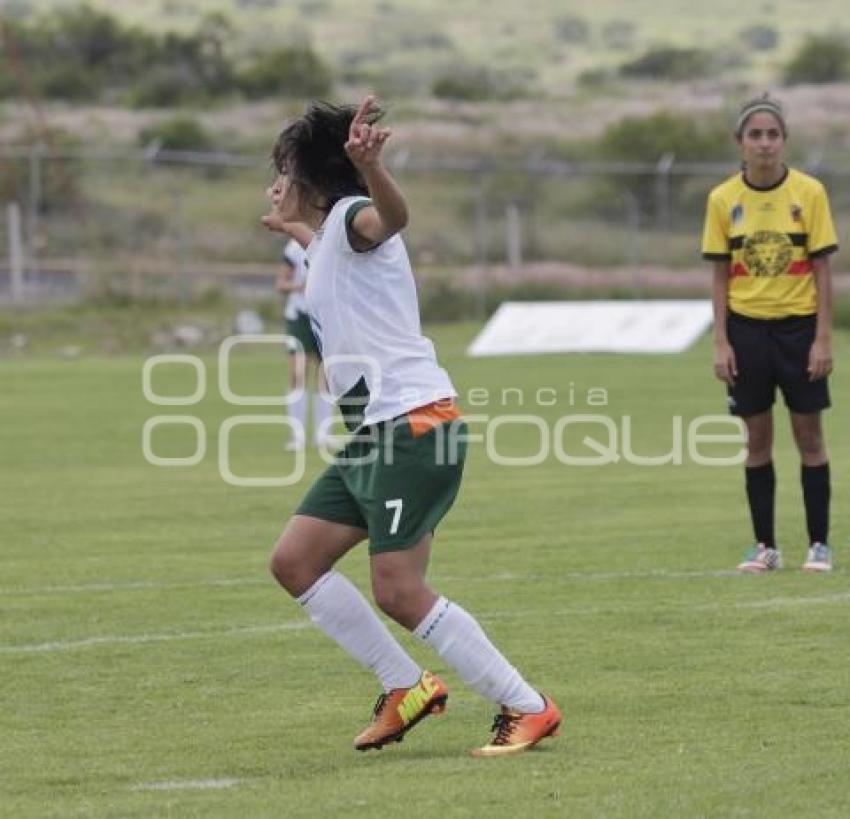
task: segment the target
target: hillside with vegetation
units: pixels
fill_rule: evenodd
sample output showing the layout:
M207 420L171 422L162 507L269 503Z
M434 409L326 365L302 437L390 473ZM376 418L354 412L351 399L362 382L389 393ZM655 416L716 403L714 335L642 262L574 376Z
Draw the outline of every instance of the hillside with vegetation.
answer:
M116 81L139 60L149 69L142 88L128 98L136 104L158 103L157 87L169 81L172 89L217 95L235 91L257 96L273 89L269 78L278 72L278 93L312 94L331 78L341 84L367 84L385 95L431 95L463 98L558 97L624 77L679 81L705 79L751 84L850 79L846 11L839 0L759 0L746 4L729 0L693 4L676 0L589 1L532 0L521 5L468 0L461 4L440 0L189 0L88 1L91 16L108 13L116 24L82 20L77 3L66 0L6 0L4 15L7 26L15 27L27 46L40 39L44 45L75 15L77 27L101 38L86 69L111 61ZM51 91L84 97L92 93L93 73L57 68L69 56L61 41L52 64L39 69L53 74L46 84ZM117 58L103 51L118 48ZM316 86L304 87L311 75ZM808 44L813 53L800 55Z
M698 238L706 192L737 163L730 128L739 101L768 87L783 97L791 123L790 160L827 177L840 225L850 210L850 43L840 3L772 0L750 4L657 2L554 2L534 0L522 5L467 0L459 6L438 0L243 0L106 2L102 0L7 0L0 13L0 202L18 201L24 209L28 258L66 270L84 270L89 289L101 295L175 294L169 273L184 271L193 293L219 291L226 273L272 271L278 243L256 227L269 174L268 150L275 133L313 97L355 101L367 90L377 91L388 107L394 133L387 155L416 208L406 237L421 278L433 284L424 302L467 310L470 300L457 294L487 285L489 295L471 300L479 312L510 291L519 264L534 283L520 286L524 294L546 296L554 285L636 292L641 275L659 269L699 270ZM588 284L583 270L618 269L608 285ZM186 159L185 151L213 154L210 159ZM694 276L691 291L705 287ZM847 268L843 248L836 261Z

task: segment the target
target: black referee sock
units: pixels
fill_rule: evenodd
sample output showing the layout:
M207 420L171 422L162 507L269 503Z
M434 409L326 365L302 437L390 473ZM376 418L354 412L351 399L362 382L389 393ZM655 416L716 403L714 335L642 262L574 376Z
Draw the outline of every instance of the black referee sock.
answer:
M775 473L772 462L765 465L745 468L746 488L756 542L762 543L769 548L775 548L774 519Z
M829 511L831 492L829 462L816 466L801 465L801 479L809 538L811 543L828 543Z

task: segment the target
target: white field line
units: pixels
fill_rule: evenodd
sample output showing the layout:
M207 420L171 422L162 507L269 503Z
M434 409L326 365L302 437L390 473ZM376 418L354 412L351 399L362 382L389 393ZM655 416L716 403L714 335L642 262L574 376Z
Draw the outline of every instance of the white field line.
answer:
M31 644L9 645L0 645L0 654L31 653L47 653L67 651L85 648L116 645L138 645L187 640L241 636L303 630L312 626L311 622L306 620L241 627L218 631L200 631L153 634L105 636L96 636L73 640Z
M478 580L511 582L526 580L545 580L549 582L560 580L621 580L644 579L703 579L726 578L736 576L741 576L741 572L733 570L697 571L673 571L660 569L656 570L617 572L566 572L561 574L547 575L528 574L507 572L484 576L465 578L440 578L458 580L462 579L466 582Z
M261 574L249 577L179 582L159 582L149 581L81 584L64 586L21 587L0 587L0 596L27 596L80 594L104 592L198 588L233 587L261 585L273 585L273 580Z
M579 617L613 615L646 612L662 613L666 612L709 611L722 612L730 610L765 609L780 609L811 606L841 604L850 601L850 592L841 592L819 596L799 597L790 596L776 597L758 601L730 602L698 604L680 603L671 603L660 606L644 602L606 605L595 605L567 607L561 607L547 611L549 615L563 617ZM483 622L541 617L541 610L536 610L476 612L476 616Z
M216 631L177 632L156 634L102 636L34 644L0 645L0 653L47 653L110 645L140 645L163 642L291 631L307 628L310 624L301 620ZM254 586L270 584L271 580L261 576L249 576L189 582L127 582L35 587L0 587L0 596L14 596L61 595L127 591ZM531 581L545 579L566 581L718 579L743 576L735 570L700 571L674 571L659 569L644 571L612 572L569 572L547 577L530 573L503 573L466 577L448 575L439 577L440 581L487 582L504 582ZM850 600L850 592L808 597L783 597L764 600L688 606L700 610L786 608L830 604ZM574 607L559 609L558 615L581 616L622 613L636 608L628 605L603 606ZM523 616L521 612L489 612L478 616L485 620L499 620L506 616Z
M99 636L66 641L13 645L0 645L0 654L53 653L93 647L117 645L141 645L186 640L267 634L308 629L313 625L306 620L241 627L219 631L203 631L117 636ZM727 611L731 609L777 609L824 605L842 604L850 601L850 591L823 595L803 597L776 597L758 601L730 602L691 605L674 604L665 606L663 610ZM580 606L553 610L550 614L561 616L593 616L628 613L652 608L642 603L633 605L593 606ZM540 611L482 612L477 616L484 622L540 616Z
M725 608L745 609L784 608L801 607L845 602L850 601L850 592L840 592L828 595L804 597L782 597L756 601L749 601L727 604Z
M0 587L0 596L19 596L64 595L108 592L252 586L273 585L273 581L269 578L260 575L247 577L186 582L157 582L149 581L81 584L64 586L20 587ZM436 581L489 582L510 582L526 580L581 580L680 579L707 579L740 576L740 572L732 570L704 571L684 571L651 570L628 572L566 572L555 576L506 572L489 575L469 576L435 575Z
M167 781L146 783L140 783L132 787L132 791L163 791L186 790L213 790L230 788L239 785L243 780L236 778L220 778L216 779L184 780Z

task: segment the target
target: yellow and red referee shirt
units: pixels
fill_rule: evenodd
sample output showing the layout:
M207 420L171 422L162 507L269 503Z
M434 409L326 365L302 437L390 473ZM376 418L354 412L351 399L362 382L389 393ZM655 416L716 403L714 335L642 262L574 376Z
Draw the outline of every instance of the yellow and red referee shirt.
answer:
M782 179L770 188L757 188L749 184L742 173L736 174L712 190L708 198L702 248L703 258L714 261L729 261L731 265L728 294L728 306L731 311L750 317L769 319L812 314L817 311L817 299L811 259L833 253L838 247L827 194L821 182L794 169L787 169Z

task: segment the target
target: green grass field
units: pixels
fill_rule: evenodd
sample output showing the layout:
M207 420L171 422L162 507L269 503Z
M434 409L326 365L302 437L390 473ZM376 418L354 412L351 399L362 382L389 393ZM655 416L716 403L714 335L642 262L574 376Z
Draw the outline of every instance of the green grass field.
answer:
M782 412L777 445L779 534L790 568L767 577L741 577L732 571L750 537L739 467L699 467L686 453L683 465L568 467L551 457L535 467L495 466L474 446L460 499L436 538L430 578L439 590L477 614L495 641L532 681L555 698L566 714L560 738L513 760L474 760L466 752L487 737L493 711L407 634L400 637L420 661L446 677L452 691L446 715L420 725L402 744L363 756L352 751L352 740L369 716L377 685L314 628L266 573L266 554L307 483L284 489L236 488L221 481L216 460L218 427L228 415L273 412L271 408L229 407L218 397L213 356L208 358L208 396L195 407L154 407L141 394L142 357L59 359L44 356L0 360L0 695L0 817L307 817L344 816L749 817L845 817L850 803L850 692L847 472L848 428L842 419L850 394L843 364L835 378L827 432L833 458L835 573L824 577L799 572L805 544L797 462ZM724 412L723 392L710 376L708 342L678 357L559 356L473 360L462 353L477 328L461 325L433 329L441 358L455 378L470 414L539 413L550 427L563 414L605 412L616 421L632 416L636 452L644 456L670 451L672 418ZM141 455L142 426L154 414L196 414L206 427L209 448L200 465L181 468L153 467ZM292 466L277 426L234 431L234 472L274 476ZM284 383L281 356L257 348L234 359L232 386L237 392L275 393ZM158 454L176 457L193 452L190 428L161 429L152 439ZM527 455L538 449L529 427L504 427L497 442L502 454ZM192 392L191 370L155 372L155 390L174 395ZM367 559L362 546L343 562L343 570L366 589ZM542 385L557 390L558 406L535 407L534 391ZM590 388L607 390L608 407L587 407ZM850 359L850 335L835 340L839 363ZM525 390L525 407L500 394L506 386ZM566 448L584 455L577 430ZM311 454L308 477L322 466Z

